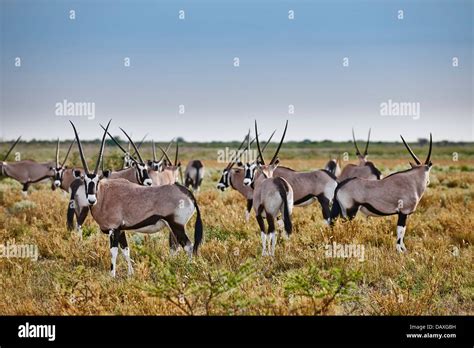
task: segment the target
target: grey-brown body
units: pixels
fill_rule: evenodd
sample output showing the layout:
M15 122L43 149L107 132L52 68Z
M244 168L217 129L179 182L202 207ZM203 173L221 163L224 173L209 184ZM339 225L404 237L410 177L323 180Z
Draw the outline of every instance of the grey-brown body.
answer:
M9 177L14 179L23 185L23 194L26 194L29 186L33 183L36 183L43 180L51 178L55 175L53 170L54 166L54 162L47 162L39 163L33 160L21 160L23 161L11 162L2 162L0 170L2 175Z
M365 214L369 216L379 216L398 215L397 230L397 240L396 247L399 252L407 251L403 241L405 233L407 216L414 213L426 189L429 182L429 175L432 165L431 159L432 141L430 134L430 145L427 158L423 164L416 156L402 137L403 142L414 159L415 159L416 165L411 164L412 168L408 170L394 173L380 180L371 180L359 178L349 178L341 182L336 189L335 194L333 207L331 213L331 218L334 219L340 216L351 219L355 217L359 209Z

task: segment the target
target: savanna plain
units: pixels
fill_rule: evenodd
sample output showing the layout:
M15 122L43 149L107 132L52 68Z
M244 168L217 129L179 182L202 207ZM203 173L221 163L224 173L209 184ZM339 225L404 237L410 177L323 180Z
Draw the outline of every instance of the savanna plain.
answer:
M395 250L397 217L367 218L359 213L354 221L337 221L333 229L325 226L318 202L306 207L295 207L293 211L293 233L287 241L279 235L274 257L261 256L260 232L253 214L247 224L244 217L245 201L235 190L217 191L216 184L226 163L217 162L219 150L236 148L238 143L181 144L180 159L183 166L191 159L201 159L207 168L201 191L195 195L202 213L204 228L204 241L197 256L190 261L183 250L173 257L169 254L167 230L150 236L127 231L135 273L128 278L125 259L119 253L116 279L109 275L110 257L108 237L100 231L90 215L83 227L83 239L66 229L66 213L69 197L58 190L52 191L50 182L34 184L26 198L21 195L21 185L11 179L0 179L0 243L31 244L38 246L39 259L0 258L0 314L5 315L453 315L474 314L474 275L473 271L474 211L474 147L472 143L458 144L434 142L430 183L415 213L408 217L405 243L408 251L401 255ZM349 158L343 165L356 162L352 143L314 142L288 143L283 146L279 156L282 165L298 170L321 169L329 158L348 152ZM371 144L369 159L386 175L398 170L408 169L410 157L401 143L375 143ZM22 159L53 160L55 151L55 142L31 142L18 145ZM327 246L333 243L364 246L364 257L327 257ZM105 168L121 168L121 157L111 142L107 144ZM92 165L97 157L98 142L85 142L85 151ZM427 146L413 144L412 148L421 159L426 156ZM79 155L76 150L70 157L68 166L80 165ZM151 158L151 145L144 143L142 156ZM188 226L187 235L193 239L194 216ZM273 143L268 150L270 154L275 147Z

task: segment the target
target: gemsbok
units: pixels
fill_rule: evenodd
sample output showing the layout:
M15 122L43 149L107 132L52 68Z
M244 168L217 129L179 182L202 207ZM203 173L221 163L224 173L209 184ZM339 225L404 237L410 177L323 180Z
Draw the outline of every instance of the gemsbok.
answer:
M317 200L320 203L324 220L326 224L330 224L330 205L333 199L335 190L337 185L336 177L330 172L324 169L307 172L299 172L287 167L279 166L273 170L273 177L280 177L286 180L290 185L293 191L293 207L303 207L309 205ZM260 174L255 170L258 166L257 162L246 163L244 167L244 185L252 185Z
M253 200L253 206L261 233L262 247L262 256L269 255L274 255L277 238L275 227L275 218L281 213L283 217L284 227L284 231L288 237L292 231L292 225L291 216L293 205L293 190L289 183L282 177L274 177L273 174L279 163L278 154L286 134L288 124L287 120L281 140L272 159L269 164L265 164L258 137L257 123L255 120L255 132L259 159L255 165L260 174L254 181ZM268 226L268 230L265 229L264 217L266 218ZM269 251L267 253L267 239L270 244ZM252 182L244 182L248 187Z
M202 181L204 177L205 170L202 161L198 160L191 160L187 165L185 171L185 181L184 185L188 188L192 187L193 191L199 191Z
M142 158L138 149L138 148L125 131L121 127L120 129L125 135L134 149L138 159L136 159L129 154L111 134L107 130L107 134L119 148L127 157L131 162L131 167L115 171L109 171L103 175L110 179L115 179L122 178L134 183L146 186L151 186L153 183L150 177L147 164ZM100 126L105 129L102 125Z
M128 145L128 150L123 156L123 164L122 169L124 169L128 168L132 166L133 162L132 158L134 158L136 154L136 150L132 155L131 152L131 144L129 140ZM144 142L148 134L145 134L145 135L137 146L138 149L141 149L140 148Z
M401 136L403 142L408 151L417 164L410 163L411 169L393 173L380 180L370 180L359 178L349 178L340 183L336 189L334 202L331 214L333 220L339 216L350 219L355 217L359 209L366 215L379 217L398 214L396 249L400 252L406 251L404 240L407 216L414 213L424 193L429 182L429 175L432 165L431 159L432 145L432 136L430 133L430 141L428 154L424 163L421 162Z
M163 164L160 171L149 170L149 174L153 183L153 185L157 186L174 184L174 183L178 182L178 178L180 173L181 164L178 160L179 148L179 143L177 140L176 144L176 148L174 164L173 163L165 150L158 146L162 152L166 159Z
M104 145L110 121L104 132L96 166L93 172L89 171L80 140L75 125L71 122L77 142L81 159L86 173L81 184L74 193L74 200L85 200L89 206L91 214L103 233L108 234L110 239L111 265L111 274L114 278L116 274L116 262L119 245L127 262L129 275L133 274L133 269L130 256L130 251L125 234L125 230L134 230L143 233L155 233L168 226L171 230L177 243L183 247L190 257L198 252L198 248L202 240L203 228L200 211L193 194L183 186L178 184L161 186L142 186L123 179L108 179L99 177L98 170L103 154ZM188 238L185 231L186 225L193 215L195 210L197 214L195 223L194 246ZM170 242L171 251L176 251L177 244Z
M8 157L21 138L20 136L10 148L1 163L0 169L1 175L9 177L19 182L23 186L22 193L26 197L30 185L46 179L54 177L54 162L47 162L39 163L33 160L22 160L14 162L8 162L6 161Z
M231 187L240 193L247 201L245 212L245 221L248 222L250 218L250 214L253 206L253 187L244 185L243 181L245 177L245 173L244 168L234 168L235 165L243 166L240 160L245 151L248 151L248 147L244 150L241 149L250 137L250 130L249 133L244 139L235 153L236 155L231 160L223 171L220 179L217 185L217 189L224 191L229 187ZM263 147L263 151L272 138L275 132L274 131ZM250 146L255 140L255 138L250 141Z
M156 152L156 146L154 140L152 140L152 151L153 159L147 161L148 167L152 170L160 172L163 171L163 167L165 164L163 160L165 155L164 151L161 156L160 159L157 159ZM167 152L172 144L173 140L168 144L168 145L165 151Z
M371 130L369 129L368 137L365 148L363 154L360 151L357 145L353 128L352 133L354 145L356 149L356 154L359 160L359 165L351 164L347 164L343 169L341 173L337 178L338 182L341 182L349 178L355 177L372 180L379 180L381 177L381 173L375 166L372 161L367 161L368 151L368 146L369 146Z
M75 138L69 146L64 160L60 164L59 157L59 139L58 141L56 151L56 165L54 169L54 178L52 188L54 190L57 188L61 188L65 192L69 192L70 186L74 180L85 174L82 168L75 167L73 168L68 168L66 165L67 160L73 145L75 142Z

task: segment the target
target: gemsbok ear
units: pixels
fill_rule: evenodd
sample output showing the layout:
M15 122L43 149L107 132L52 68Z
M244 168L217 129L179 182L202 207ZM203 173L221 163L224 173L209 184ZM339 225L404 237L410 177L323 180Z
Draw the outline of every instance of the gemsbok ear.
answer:
M181 162L178 162L177 166L178 168L181 167Z
M243 167L244 166L242 162L240 161L239 161L236 163L238 167Z
M81 178L81 171L79 170L74 170L73 172L73 176L76 178Z

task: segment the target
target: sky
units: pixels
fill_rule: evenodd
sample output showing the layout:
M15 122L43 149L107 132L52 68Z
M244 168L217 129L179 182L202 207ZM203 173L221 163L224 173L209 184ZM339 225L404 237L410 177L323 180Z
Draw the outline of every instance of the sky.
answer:
M0 0L0 139L9 140L22 135L24 139L71 139L73 135L68 120L74 121L83 139L94 139L103 136L99 124L112 119L112 133L119 134L118 126L123 127L137 139L147 133L158 142L178 136L190 141L239 140L256 119L263 134L283 128L285 120L289 120L287 140L349 140L353 126L358 138L364 138L371 127L373 140L398 140L401 133L408 141L426 137L432 132L435 140L474 141L473 84L473 0L447 0L371 1L347 0L315 1L243 0L117 0L75 1L31 0ZM94 103L94 115L75 110L72 116L58 110L58 104L65 100L70 103ZM397 114L396 108L405 105L413 107L404 115ZM389 114L382 113L382 106L390 102ZM75 18L71 20L71 10L75 11ZM124 66L127 57L131 66ZM184 10L184 20L178 17Z

